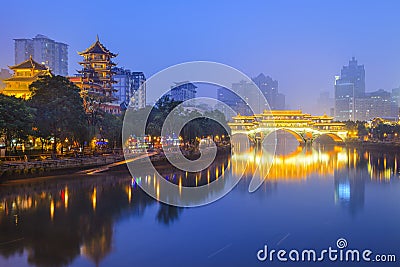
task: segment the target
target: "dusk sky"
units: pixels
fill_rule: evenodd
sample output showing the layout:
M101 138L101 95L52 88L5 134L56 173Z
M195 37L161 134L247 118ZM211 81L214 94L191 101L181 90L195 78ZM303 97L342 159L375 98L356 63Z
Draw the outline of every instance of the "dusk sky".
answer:
M328 91L333 95L334 76L340 74L340 70L353 55L366 68L366 91L381 89L390 90L400 85L400 24L399 19L400 1L239 1L162 1L2 1L0 41L0 69L14 64L14 38L32 38L38 33L69 45L69 74L73 75L80 66L76 63L82 59L77 53L92 44L98 34L102 43L111 51L119 54L115 61L121 67L144 72L148 77L169 66L179 63L198 60L216 61L237 68L252 77L262 72L279 81L279 90L285 94L289 108L301 108L305 111L311 112L321 91Z

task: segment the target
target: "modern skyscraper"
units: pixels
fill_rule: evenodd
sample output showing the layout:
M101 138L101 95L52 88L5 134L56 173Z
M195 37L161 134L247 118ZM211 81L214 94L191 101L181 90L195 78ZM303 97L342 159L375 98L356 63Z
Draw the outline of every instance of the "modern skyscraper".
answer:
M38 34L32 39L14 39L15 49L15 63L16 65L24 61L29 59L30 55L38 63L46 65L54 74L58 75L67 76L68 74L68 45L64 43L54 41L46 36Z
M188 81L183 81L185 82L175 82L175 86L171 86L170 95L171 99L175 101L184 101L195 98L196 96L196 86Z
M363 98L365 95L365 72L364 65L358 65L357 61L353 56L349 62L349 66L343 66L341 72L341 76L335 76L335 119L343 121L346 120L356 120L355 100L359 98Z
M270 76L266 76L262 73L256 77L252 79L253 81L258 87L262 92L267 100L269 105L272 110L281 110L285 109L285 95L282 94L278 92L278 82L277 80L273 80Z
M335 76L335 119L341 121L352 120L367 121L378 117L385 118L396 119L398 116L398 109L395 95L381 89L377 91L368 93L365 92L365 71L363 65L358 65L354 57L349 62L349 66L344 66L341 71L341 76ZM393 91L395 94L396 90Z
M131 77L131 85L129 97L130 98L129 105L131 108L136 109L140 109L145 107L146 105L146 78L143 72L132 72Z
M354 90L355 98L360 98L364 96L365 94L365 72L364 65L358 65L357 61L354 56L349 62L349 66L343 66L340 77L336 82L336 84L345 84L350 83L354 85Z
M115 83L113 86L114 90L113 94L114 98L114 102L120 105L122 110L126 109L128 106L136 110L145 107L146 103L146 87L145 83L146 79L143 72L132 72L127 69L113 67L114 77Z

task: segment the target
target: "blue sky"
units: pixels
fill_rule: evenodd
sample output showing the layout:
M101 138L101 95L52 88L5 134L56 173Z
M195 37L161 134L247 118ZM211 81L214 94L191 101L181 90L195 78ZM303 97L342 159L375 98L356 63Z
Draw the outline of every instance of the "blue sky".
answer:
M366 69L366 80L367 92L381 88L389 90L400 85L400 32L399 21L400 1L74 1L5 1L1 4L0 57L0 69L14 64L13 38L31 38L39 33L69 44L69 71L71 75L80 67L77 63L80 59L76 52L83 50L93 43L97 34L108 49L120 55L115 60L119 66L145 72L147 77L167 67L179 63L196 60L210 60L230 65L242 71L251 77L263 72L278 80L280 89L287 97L287 101L291 108L302 108L306 111L311 111L321 91L329 91L333 94L334 76L340 73L340 69L354 55Z

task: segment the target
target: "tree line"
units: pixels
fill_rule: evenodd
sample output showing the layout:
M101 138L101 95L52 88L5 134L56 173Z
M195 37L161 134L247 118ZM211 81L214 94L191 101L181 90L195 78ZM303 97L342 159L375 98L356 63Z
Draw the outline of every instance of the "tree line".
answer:
M109 140L110 144L121 143L121 139L122 117L107 113L100 110L97 111L97 120L94 122L84 107L84 101L82 97L80 88L62 76L41 76L38 80L32 83L29 87L32 96L27 100L0 94L0 135L3 139L4 144L6 148L15 148L15 142L25 143L29 136L41 139L43 153L43 145L47 143L52 143L52 151L56 152L57 146L67 140L71 144L77 145L83 147L84 143L89 144L90 140L96 135Z

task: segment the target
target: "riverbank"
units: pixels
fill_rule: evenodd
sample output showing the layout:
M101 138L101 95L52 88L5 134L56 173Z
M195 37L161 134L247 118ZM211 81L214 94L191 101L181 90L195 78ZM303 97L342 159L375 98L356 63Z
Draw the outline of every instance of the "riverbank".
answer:
M391 142L375 141L374 142L370 141L365 141L351 140L353 141L348 141L344 143L345 146L349 148L358 148L372 150L380 150L391 151L395 152L396 151L400 151L400 143L395 142Z
M76 170L92 168L114 163L121 161L124 159L123 155L100 155L102 156L97 156L77 158L53 159L49 159L38 161L9 161L1 162L0 167L0 177L1 181L12 179L20 179L37 177L57 171L61 172L69 170Z

